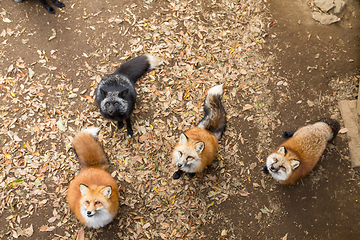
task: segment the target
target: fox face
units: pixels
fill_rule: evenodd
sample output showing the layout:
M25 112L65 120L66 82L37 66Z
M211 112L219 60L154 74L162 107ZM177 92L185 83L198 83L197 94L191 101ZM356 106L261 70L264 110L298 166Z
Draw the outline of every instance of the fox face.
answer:
M173 157L175 164L178 168L180 170L187 172L192 173L196 172L201 162L200 154L204 151L205 146L205 142L198 142L194 144L190 143L188 138L185 134L181 134L178 145L174 150L173 155Z
M100 107L102 111L110 116L112 116L118 114L125 114L128 109L128 102L126 99L127 94L128 96L129 90L130 89L125 89L122 91L111 91L107 92L103 89L100 89L101 94L103 99L100 104Z
M287 180L294 170L300 166L300 161L296 158L298 158L295 154L290 151L288 152L284 146L282 146L275 152L269 155L267 159L266 165L263 170L266 173L270 173L275 180L279 181L283 181Z
M81 195L80 204L80 211L83 217L90 227L96 228L101 227L112 221L113 216L109 213L110 205L110 199L112 192L111 186L101 187L97 189L92 189L87 186L83 184L80 184L80 191ZM96 225L99 224L99 226Z

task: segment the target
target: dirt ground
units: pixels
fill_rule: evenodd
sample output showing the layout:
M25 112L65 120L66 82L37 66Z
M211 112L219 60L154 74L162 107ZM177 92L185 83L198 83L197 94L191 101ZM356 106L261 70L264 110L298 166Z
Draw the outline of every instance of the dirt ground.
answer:
M333 117L343 123L337 104L338 100L357 99L360 75L360 2L348 0L345 8L340 14L341 21L326 27L310 18L312 11L316 11L311 1L299 0L290 1L268 0L232 1L228 0L200 1L114 1L64 1L66 8L56 9L57 15L50 14L35 0L29 0L22 3L0 0L0 14L2 21L0 28L0 147L0 239L75 239L81 225L71 212L66 202L67 187L79 169L76 157L71 148L71 139L82 127L101 126L99 138L112 164L111 173L119 185L120 203L118 214L111 224L101 229L85 229L85 238L92 239L357 239L360 234L359 206L360 182L359 172L351 169L346 134L340 134L329 143L320 161L311 174L292 186L281 186L273 179L260 171L268 154L282 142L281 133L313 122L324 117ZM171 165L170 153L180 134L198 122L203 115L202 107L205 91L216 84L226 84L223 102L228 115L227 129L220 143L218 157L206 171L192 179L184 177L179 180L171 179L176 167ZM162 59L162 64L139 81L137 85L138 96L137 105L132 117L135 137L128 139L123 129L117 130L115 124L103 119L92 100L96 85L104 75L112 73L120 63L148 51Z

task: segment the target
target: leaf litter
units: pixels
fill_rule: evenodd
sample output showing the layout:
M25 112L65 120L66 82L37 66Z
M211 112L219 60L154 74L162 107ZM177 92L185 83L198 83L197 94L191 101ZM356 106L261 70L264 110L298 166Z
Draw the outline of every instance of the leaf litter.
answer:
M236 1L229 0L196 2L174 1L170 0L166 2L149 1L139 4L128 4L120 9L110 7L106 16L102 12L86 10L82 13L75 13L79 7L75 4L69 9L64 9L57 18L67 23L64 29L51 29L48 35L40 36L51 45L62 37L60 32L75 28L79 20L90 28L75 30L79 34L88 30L92 35L85 41L93 47L74 52L74 64L60 64L59 59L65 51L58 49L54 50L36 49L36 59L18 58L4 66L0 74L1 119L0 188L0 214L6 221L6 228L0 232L0 237L10 236L16 238L23 236L29 237L40 232L49 232L52 239L84 239L84 231L70 211L66 202L67 186L80 169L70 141L78 130L91 126L100 126L101 130L98 138L110 158L112 175L119 183L121 207L117 216L109 228L115 229L118 237L122 239L195 239L206 238L200 227L213 223L219 216L212 210L232 196L239 195L247 199L260 186L251 175L257 165L241 157L246 148L250 146L248 136L237 128L238 120L255 123L258 130L268 134L259 134L255 151L259 164L264 149L269 143L268 133L274 129L276 115L268 114L267 109L271 102L267 85L272 84L279 89L287 87L277 84L281 79L270 79L268 73L270 64L258 53L263 47L269 20L265 16L266 9L262 0ZM170 153L178 138L179 134L199 122L203 114L202 106L207 89L216 84L226 84L223 100L227 112L228 128L220 143L218 158L209 169L192 179L185 177L175 181L171 176L175 170L171 163ZM135 130L133 139L128 139L123 129L118 131L114 123L103 119L93 103L95 89L103 76L114 71L119 64L132 57L149 51L162 59L161 66L140 79L137 85L139 96L136 108L132 116ZM23 37L29 37L23 43L29 47L33 44L32 37L38 33L18 28L13 21L13 15L3 11L3 20L9 29L1 36L4 45ZM24 225L25 219L31 219L45 209L52 209L50 214L36 224ZM102 230L85 229L85 235L90 238L100 236ZM126 44L116 41L117 35L122 36ZM76 20L69 21L70 14L78 14ZM100 41L106 34L109 45ZM264 206L260 212L265 213L272 211ZM220 236L225 237L230 233L224 229ZM9 57L9 52L0 52L0 56ZM99 34L95 36L91 31L97 30ZM266 188L261 178L261 187Z

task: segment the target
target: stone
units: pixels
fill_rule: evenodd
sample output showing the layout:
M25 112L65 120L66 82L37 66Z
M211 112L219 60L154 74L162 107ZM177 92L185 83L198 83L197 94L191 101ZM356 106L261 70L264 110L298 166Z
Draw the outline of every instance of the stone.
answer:
M335 7L334 0L315 0L314 2L315 6L319 7L323 12L327 12L333 8Z
M334 14L339 14L344 8L346 4L346 2L342 0L334 0L334 4L335 6L334 11L333 9Z
M329 25L336 22L340 21L341 19L336 16L331 14L329 15L324 13L314 12L312 14L313 19L320 22L321 24L325 25Z

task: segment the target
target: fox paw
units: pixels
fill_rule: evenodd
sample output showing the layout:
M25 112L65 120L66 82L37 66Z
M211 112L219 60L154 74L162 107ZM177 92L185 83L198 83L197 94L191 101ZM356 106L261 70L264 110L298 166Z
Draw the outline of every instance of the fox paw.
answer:
M45 7L49 13L54 14L56 13L55 9L49 6L50 7Z
M176 171L173 175L173 179L179 179L181 176L183 172L182 170L180 170Z
M58 7L61 8L65 7L65 4L59 1L57 1L53 3Z
M131 138L132 138L133 134L133 130L131 129L127 129L127 136Z
M122 121L118 121L117 124L118 129L122 129L124 125L124 123Z

